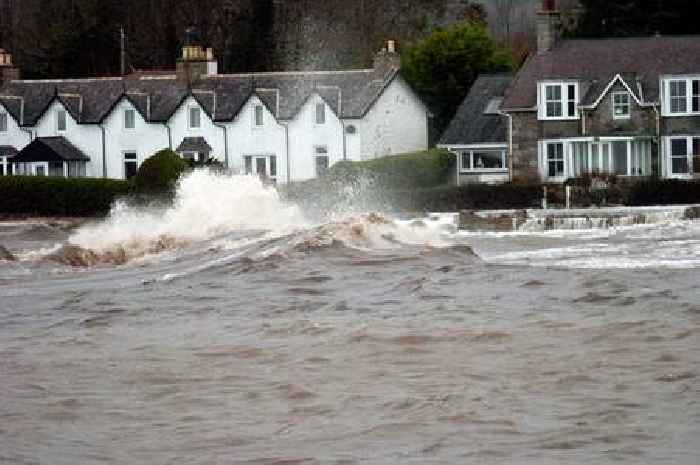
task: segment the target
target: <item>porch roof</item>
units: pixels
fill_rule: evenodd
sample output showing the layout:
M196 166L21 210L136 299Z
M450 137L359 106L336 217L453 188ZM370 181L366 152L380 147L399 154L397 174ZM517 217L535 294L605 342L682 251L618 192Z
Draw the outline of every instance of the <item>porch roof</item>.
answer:
M17 154L12 160L13 163L44 162L55 162L82 161L86 162L90 160L85 154L63 137L41 137L34 140Z

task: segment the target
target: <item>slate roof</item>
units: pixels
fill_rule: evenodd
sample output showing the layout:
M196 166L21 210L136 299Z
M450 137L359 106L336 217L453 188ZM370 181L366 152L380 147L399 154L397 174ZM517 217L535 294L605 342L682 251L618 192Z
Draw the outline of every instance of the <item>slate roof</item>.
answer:
M208 115L218 122L232 121L251 96L257 95L278 119L291 120L315 92L324 99L335 113L345 118L362 118L383 91L398 75L397 68L385 74L371 69L321 72L284 72L204 76L189 87L176 79L175 75L158 75L148 76L140 74L130 77L63 80L7 81L0 89L0 101L16 120L27 126L33 126L55 100L62 102L73 117L80 123L95 124L102 122L122 98L128 98L146 120L153 122L166 122L188 96L194 97Z
M16 148L12 146L0 145L0 157L6 157L11 158L15 156L18 153Z
M612 79L619 73L639 98L637 82L641 85L645 103L659 102L659 77L665 74L687 74L700 72L700 36L678 36L676 37L659 37L563 40L550 51L530 56L516 77L506 94L503 104L503 109L524 109L534 108L537 103L537 82L550 79L581 80L582 104L588 105L594 102Z
M64 161L89 161L89 158L81 151L67 140L65 137L60 136L58 137L40 137L35 139L17 154L13 159L13 163Z
M212 152L212 147L208 143L204 137L185 137L179 146L177 147L176 152L192 152L203 153L207 154Z
M500 74L480 75L473 85L468 95L463 102L441 138L439 145L461 145L485 143L506 143L507 139L506 117L496 114L486 114L485 111L492 99L503 96L512 79L512 75Z

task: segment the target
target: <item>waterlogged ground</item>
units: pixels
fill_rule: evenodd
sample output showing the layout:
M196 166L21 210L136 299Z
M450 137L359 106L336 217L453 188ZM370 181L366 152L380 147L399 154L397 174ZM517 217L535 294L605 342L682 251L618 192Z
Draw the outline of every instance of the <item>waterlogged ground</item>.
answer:
M497 464L698 464L700 455L700 223L675 221L605 230L516 233L450 233L436 221L425 227L367 215L314 224L251 180L235 179L239 188L222 186L223 180L200 174L181 187L179 204L167 212L118 209L108 222L71 231L46 223L0 225L0 242L21 260L0 264L0 463L17 464ZM91 250L96 260L119 255L125 264L99 263L85 269L62 265L60 247L67 242ZM212 206L210 189L218 189L220 202Z

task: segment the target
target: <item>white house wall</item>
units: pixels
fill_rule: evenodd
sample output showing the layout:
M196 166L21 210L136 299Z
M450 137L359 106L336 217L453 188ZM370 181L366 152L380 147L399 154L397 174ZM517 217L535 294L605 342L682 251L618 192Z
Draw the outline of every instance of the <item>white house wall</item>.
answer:
M286 182L287 165L286 160L286 143L285 128L277 122L273 114L263 105L263 126L255 128L254 119L254 109L256 105L262 105L261 101L256 97L251 97L231 123L226 123L229 142L229 164L232 169L242 173L244 169L244 156L264 156L275 155L277 159L277 176L278 182Z
M30 136L28 133L21 130L18 124L13 117L1 103L0 105L0 113L4 113L7 114L7 131L3 132L0 132L0 146L11 146L17 149L19 151L30 143Z
M57 112L66 108L60 102L54 101L49 108L39 120L33 131L36 137L52 137L63 136L90 158L90 163L87 164L86 173L88 177L102 177L102 134L98 125L92 124L79 124L75 121L70 113L66 110L66 130L59 132L57 126Z
M214 123L204 110L193 97L189 97L184 102L171 117L168 124L171 130L172 138L172 149L176 150L185 137L204 137L208 143L212 148L211 156L223 163L225 160L225 154L224 133L223 129L214 125ZM189 108L196 105L200 110L200 128L190 128L188 119Z
M329 158L329 167L343 159L343 126L341 121L320 96L314 95L304 104L294 120L289 123L291 178L294 181L308 180L317 176L315 161L316 147L325 147ZM325 124L316 124L316 104L325 104Z
M143 117L127 99L122 99L103 122L106 134L107 178L125 179L124 162L124 152L136 152L139 166L148 158L160 150L169 148L169 143L167 129L163 124L147 124ZM129 109L135 111L135 129L126 129L124 125L124 112Z
M361 135L362 159L371 159L384 156L428 149L428 117L426 108L403 80L398 76L385 90L369 111L359 126Z

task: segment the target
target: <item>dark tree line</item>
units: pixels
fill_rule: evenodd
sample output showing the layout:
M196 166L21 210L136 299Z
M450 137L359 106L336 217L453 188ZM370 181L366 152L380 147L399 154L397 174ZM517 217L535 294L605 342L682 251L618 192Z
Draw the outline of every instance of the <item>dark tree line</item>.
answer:
M700 34L700 25L696 15L698 4L697 0L578 0L582 8L582 12L575 35L581 37L605 37L646 36L658 33L664 35Z
M184 30L191 25L198 27L205 42L214 48L223 72L347 67L369 65L373 54L386 39L394 39L406 44L419 40L436 28L467 19L485 20L484 10L470 0L299 0L0 0L0 47L10 49L26 77L76 77L120 74L120 28L124 27L127 39L127 70L173 68L178 55Z

